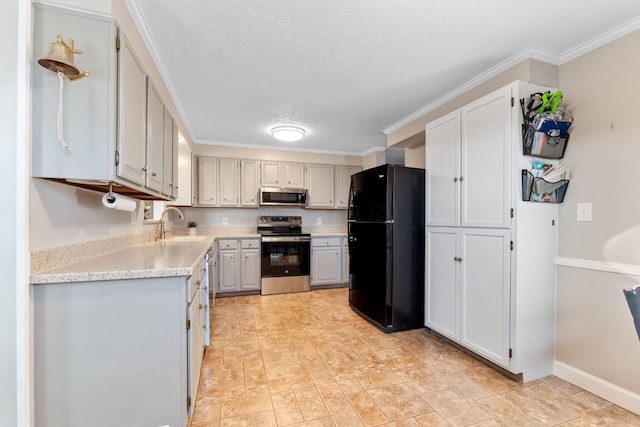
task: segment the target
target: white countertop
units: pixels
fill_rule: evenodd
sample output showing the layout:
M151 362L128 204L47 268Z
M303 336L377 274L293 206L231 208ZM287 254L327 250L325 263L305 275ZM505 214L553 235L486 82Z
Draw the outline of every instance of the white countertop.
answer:
M190 276L215 240L214 236L177 236L173 238L135 245L127 248L54 269L31 275L31 284L38 284L95 281L145 278Z
M328 233L324 232L326 233L311 233L311 237L346 237L347 235L347 233L339 232Z

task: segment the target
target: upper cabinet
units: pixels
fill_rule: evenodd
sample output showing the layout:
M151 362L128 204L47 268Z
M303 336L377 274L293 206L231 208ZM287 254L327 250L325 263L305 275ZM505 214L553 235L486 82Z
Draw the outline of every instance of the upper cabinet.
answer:
M336 207L341 208L347 208L348 206L349 193L350 189L351 175L360 172L363 168L356 166L336 166Z
M304 164L298 163L270 161L263 161L261 163L260 186L265 187L292 188L305 188L304 181Z
M174 124L155 83L149 78L146 70L125 34L120 34L113 19L87 12L33 3L33 24L32 123L32 176L48 178L101 191L107 191L107 183L113 183L128 194L146 199L174 199L177 195L177 149L174 154ZM83 51L73 59L81 70L90 69L89 77L72 81L64 80L61 107L62 130L58 128L59 82L56 74L37 65L37 59L47 54L49 46L59 33L67 43L71 37L75 42L75 48ZM69 148L57 141L63 137Z
M465 226L506 228L510 226L510 166L511 93L510 88L505 88L438 119L426 125L426 156L427 186L426 223L430 226Z
M206 157L199 157L198 164L198 196L197 205L206 206L233 207L258 207L259 173L259 162L254 160L246 160Z
M252 207L258 207L258 196L260 172L260 163L255 160L240 160L240 182L241 186L240 195L240 202L241 206Z
M307 207L314 208L330 208L334 207L335 201L334 174L334 166L330 165L310 164L306 166L306 179L308 187L308 200Z

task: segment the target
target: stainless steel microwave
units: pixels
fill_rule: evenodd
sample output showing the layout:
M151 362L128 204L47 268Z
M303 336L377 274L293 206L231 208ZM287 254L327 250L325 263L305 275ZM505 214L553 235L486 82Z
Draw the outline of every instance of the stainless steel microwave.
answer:
M291 189L268 187L262 187L260 190L260 205L267 206L306 206L307 202L307 189Z

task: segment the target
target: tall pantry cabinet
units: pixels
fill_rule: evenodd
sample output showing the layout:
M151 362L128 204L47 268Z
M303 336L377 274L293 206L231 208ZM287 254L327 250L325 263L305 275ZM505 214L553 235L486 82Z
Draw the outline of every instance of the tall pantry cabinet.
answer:
M555 264L558 204L523 202L521 194L521 169L530 169L532 157L522 156L522 116L519 99L550 88L522 82L514 82L426 125L426 263L425 322L427 327L515 374L523 374L523 380L527 381L551 374L554 357L555 301Z

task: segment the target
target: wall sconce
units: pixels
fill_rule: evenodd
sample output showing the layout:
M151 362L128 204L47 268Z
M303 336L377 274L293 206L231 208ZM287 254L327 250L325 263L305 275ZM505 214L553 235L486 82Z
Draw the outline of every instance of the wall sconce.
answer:
M65 78L71 81L77 80L89 76L90 72L89 69L81 73L74 63L74 54L82 54L82 51L74 49L74 41L70 38L68 46L59 34L54 42L50 44L48 54L38 60L39 64L46 69L50 70L57 73L59 82L59 98L57 123L58 129L58 140L64 150L70 149L64 140L63 133L62 109L63 79Z

